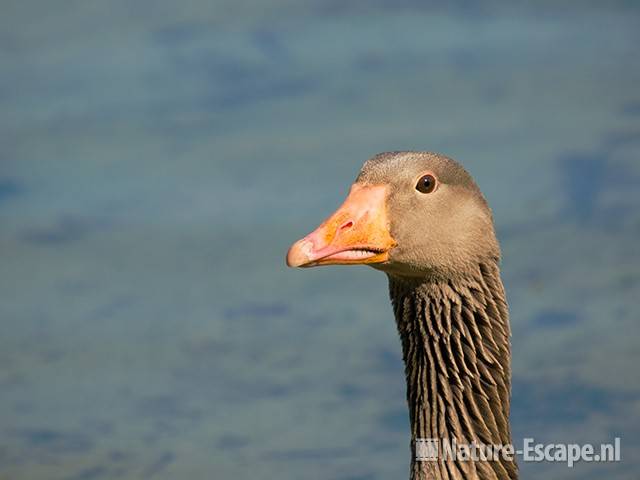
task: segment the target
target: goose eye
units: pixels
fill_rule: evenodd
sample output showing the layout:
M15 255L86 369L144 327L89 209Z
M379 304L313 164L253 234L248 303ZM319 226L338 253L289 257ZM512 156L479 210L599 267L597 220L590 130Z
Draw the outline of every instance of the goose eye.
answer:
M428 174L421 177L416 185L415 189L422 193L429 193L433 192L436 186L436 180L434 176Z

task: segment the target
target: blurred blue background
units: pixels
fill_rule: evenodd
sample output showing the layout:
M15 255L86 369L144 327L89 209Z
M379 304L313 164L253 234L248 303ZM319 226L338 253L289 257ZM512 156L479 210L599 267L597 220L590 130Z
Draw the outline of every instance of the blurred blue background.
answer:
M406 477L409 458L403 367L384 275L364 267L287 271L283 257L290 243L312 229L341 202L363 161L377 152L402 149L437 150L461 161L476 178L493 208L504 255L503 274L512 312L514 369L512 423L515 439L600 443L622 437L622 463L520 464L524 478L636 479L640 445L639 299L640 293L640 11L634 2L450 2L448 6L410 1L199 1L3 2L0 27L0 479L188 478L373 480Z

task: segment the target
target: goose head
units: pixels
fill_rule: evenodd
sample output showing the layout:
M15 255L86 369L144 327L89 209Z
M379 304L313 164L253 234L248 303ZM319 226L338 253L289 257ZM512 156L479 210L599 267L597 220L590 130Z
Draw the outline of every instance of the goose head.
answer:
M496 260L499 256L499 247L495 236L491 212L486 201L472 178L463 167L453 160L431 152L391 152L379 154L365 162L344 203L315 230L292 245L287 254L287 264L292 267L309 267L340 264L348 265L365 264L395 276L406 277L440 276L445 278L463 274L469 268L489 259Z

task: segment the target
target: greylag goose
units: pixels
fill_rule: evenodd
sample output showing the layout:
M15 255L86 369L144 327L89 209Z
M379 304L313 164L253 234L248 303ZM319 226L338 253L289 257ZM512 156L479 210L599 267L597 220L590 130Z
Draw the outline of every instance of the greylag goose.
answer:
M460 444L511 445L509 418L510 398L510 330L507 305L499 268L500 252L494 229L491 210L475 182L463 167L450 158L430 152L392 152L379 154L366 161L342 206L311 233L293 244L287 253L287 264L292 267L309 267L340 264L366 264L387 274L391 300L403 351L411 432L411 455L410 478L414 480L438 479L517 479L517 467L513 458L469 460L442 456L434 461L425 461L416 454L417 441L436 439Z

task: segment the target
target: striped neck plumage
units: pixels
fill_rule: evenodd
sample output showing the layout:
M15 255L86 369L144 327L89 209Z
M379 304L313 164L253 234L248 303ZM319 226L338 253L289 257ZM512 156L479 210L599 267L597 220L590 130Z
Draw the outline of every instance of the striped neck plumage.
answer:
M509 420L510 388L510 331L506 299L497 262L481 263L465 276L454 280L438 279L406 279L389 276L390 293L402 346L407 384L407 399L410 413L412 458L411 467L411 480L440 479L517 479L517 467L514 461L505 460L485 461L445 458L442 443L455 441L458 445L480 444L485 445L506 445L511 443ZM422 461L416 458L416 439L432 439L438 442L440 455L437 461Z

